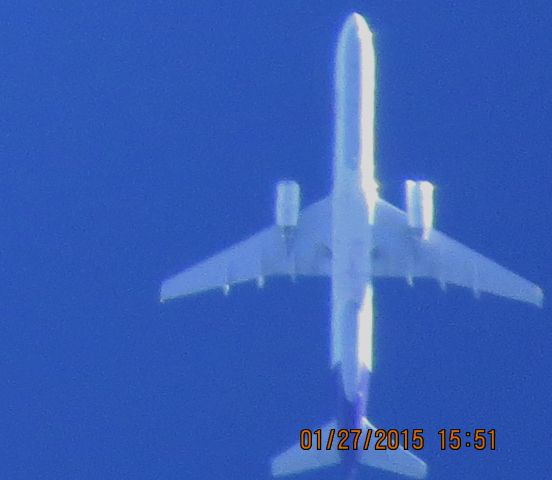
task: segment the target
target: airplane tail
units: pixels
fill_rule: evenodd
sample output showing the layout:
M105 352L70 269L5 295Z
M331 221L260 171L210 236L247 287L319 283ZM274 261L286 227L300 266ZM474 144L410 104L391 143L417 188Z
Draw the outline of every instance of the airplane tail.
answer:
M340 452L337 448L337 440L330 450L312 448L304 451L298 443L273 459L271 469L273 477L281 477L337 465L341 463ZM420 459L401 446L395 450L374 450L375 440L370 442L369 448L365 450L361 448L356 452L356 462L360 465L381 469L413 478L424 478L427 474L427 465ZM324 442L329 438L331 429L337 429L337 422L334 420L321 428ZM364 416L363 421L363 430L378 430ZM361 437L365 438L364 432Z

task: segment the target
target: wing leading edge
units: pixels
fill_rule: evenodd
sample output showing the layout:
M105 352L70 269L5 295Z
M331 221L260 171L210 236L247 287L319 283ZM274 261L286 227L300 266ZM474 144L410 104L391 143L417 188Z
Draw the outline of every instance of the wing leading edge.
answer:
M236 284L256 279L262 285L266 276L285 275L328 276L331 271L331 197L327 197L303 209L294 236L292 251L288 251L280 228L274 225L263 230L243 241L187 269L163 282L161 289L161 302L178 297L218 288L227 289Z

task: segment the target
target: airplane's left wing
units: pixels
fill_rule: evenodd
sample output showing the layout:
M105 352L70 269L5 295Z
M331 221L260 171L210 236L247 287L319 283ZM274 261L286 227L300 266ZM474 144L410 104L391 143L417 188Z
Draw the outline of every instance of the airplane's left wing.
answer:
M293 249L289 250L279 227L274 225L263 230L243 241L187 269L163 282L161 289L161 302L178 297L218 288L225 290L238 283L256 279L261 285L266 277L276 275L291 275L324 276L330 274L331 258L331 197L326 197L301 211L293 239Z
M422 240L409 229L405 212L380 199L378 204L374 229L374 241L373 274L377 277L404 277L410 282L419 277L434 278L444 287L448 284L469 288L477 294L484 292L536 305L542 307L543 291L536 285L438 231L432 230L428 240Z

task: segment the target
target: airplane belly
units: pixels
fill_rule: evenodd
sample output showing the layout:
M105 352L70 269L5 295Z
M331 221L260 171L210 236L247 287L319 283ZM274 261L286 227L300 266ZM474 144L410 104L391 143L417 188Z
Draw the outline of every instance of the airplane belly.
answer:
M360 388L364 383L364 372L371 372L373 368L373 322L372 285L364 280L349 289L349 293L352 291L359 294L355 299L352 295L342 295L343 289L350 285L349 281L342 283L338 277L332 283L332 366L339 368L341 382L345 395L351 402L356 400Z
M363 383L363 371L372 369L372 331L371 244L371 228L368 223L365 203L361 193L352 193L334 197L334 225L332 267L332 366L338 366L345 395L349 402L356 404L358 393Z
M337 49L335 83L336 87L336 112L334 164L332 259L332 366L338 366L340 381L347 401L357 406L359 391L363 390L365 372L372 369L372 339L371 250L372 245L371 226L374 216L377 194L377 185L374 179L374 105L375 61L371 34L362 18L352 15L340 35Z

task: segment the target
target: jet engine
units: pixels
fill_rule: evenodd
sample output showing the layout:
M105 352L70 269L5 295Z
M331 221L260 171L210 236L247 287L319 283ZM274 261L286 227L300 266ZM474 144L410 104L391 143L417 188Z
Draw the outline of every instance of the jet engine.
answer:
M275 218L276 223L283 231L293 229L297 226L299 217L300 205L300 187L297 182L288 180L278 182L276 189Z
M299 220L300 204L300 187L298 182L286 180L278 182L276 189L275 221L280 230L285 243L286 251L288 255L291 253L295 235L295 231Z
M419 181L407 180L405 183L405 197L407 220L408 226L425 240L427 240L433 227L434 209L433 195L434 187L429 181Z

